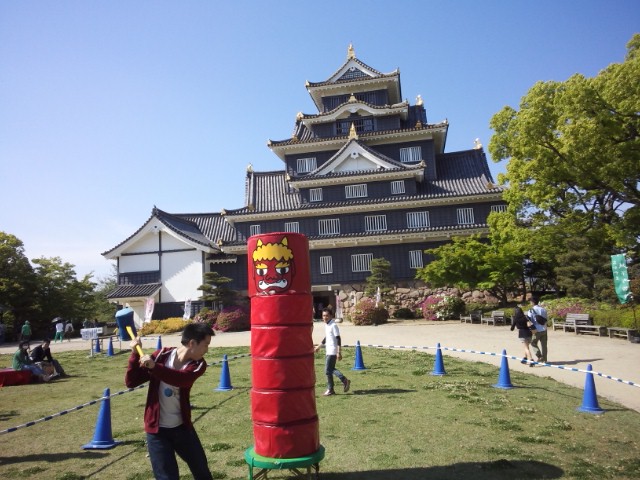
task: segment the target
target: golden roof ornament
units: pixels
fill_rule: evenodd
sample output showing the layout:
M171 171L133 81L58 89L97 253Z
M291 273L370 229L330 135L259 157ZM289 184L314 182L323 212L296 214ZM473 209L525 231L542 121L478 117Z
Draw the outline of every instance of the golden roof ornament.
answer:
M249 163L246 168L247 173L252 173L253 171L253 167L251 163Z
M474 149L479 150L480 148L481 150L483 146L478 137L474 141Z
M358 101L354 94L352 93L348 101L349 103L353 103L358 102Z
M349 133L349 139L358 139L357 131L356 130L355 123L352 122Z
M421 106L423 105L423 101L421 95L417 95L416 100L416 104L417 106Z
M351 42L348 47L347 60L353 59L356 57L354 48L352 44Z

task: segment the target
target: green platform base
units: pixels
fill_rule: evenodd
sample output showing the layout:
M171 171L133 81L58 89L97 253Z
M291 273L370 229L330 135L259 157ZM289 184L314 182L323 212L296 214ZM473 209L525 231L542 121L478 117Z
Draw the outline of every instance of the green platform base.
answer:
M244 456L249 468L249 480L267 479L268 472L271 470L289 470L299 478L304 478L311 479L314 477L319 479L319 462L324 458L325 452L324 448L321 444L318 451L308 456L288 459L266 457L256 454L253 447L246 450ZM254 476L254 467L260 469Z

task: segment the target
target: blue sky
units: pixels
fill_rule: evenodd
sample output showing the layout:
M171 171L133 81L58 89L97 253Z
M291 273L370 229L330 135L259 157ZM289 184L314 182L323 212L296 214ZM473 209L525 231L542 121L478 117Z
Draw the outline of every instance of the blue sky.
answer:
M470 149L476 137L487 147L491 133L489 119L505 105L515 106L536 81L565 80L574 73L592 76L611 63L624 61L626 43L640 28L640 3L635 0L439 1L340 1L302 2L280 1L0 1L0 230L22 239L28 259L57 256L74 265L79 276L92 272L99 278L110 272L111 264L100 255L133 234L149 217L153 206L174 213L212 212L243 206L245 168L250 162L257 171L280 170L283 163L266 147L266 141L290 138L297 112L316 113L304 81L324 81L345 61L348 44L353 43L358 59L386 74L400 67L403 96L413 104L418 93L423 97L429 122L450 121L446 151ZM503 164L490 164L494 176L505 170Z

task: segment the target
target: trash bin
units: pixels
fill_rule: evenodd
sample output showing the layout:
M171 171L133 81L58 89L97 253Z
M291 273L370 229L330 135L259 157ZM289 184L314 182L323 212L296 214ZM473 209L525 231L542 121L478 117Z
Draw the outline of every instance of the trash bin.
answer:
M134 336L138 334L134 323L134 311L130 307L126 307L116 312L115 316L118 329L118 333L120 340L124 341L128 341L132 340L126 328L128 325L132 329Z

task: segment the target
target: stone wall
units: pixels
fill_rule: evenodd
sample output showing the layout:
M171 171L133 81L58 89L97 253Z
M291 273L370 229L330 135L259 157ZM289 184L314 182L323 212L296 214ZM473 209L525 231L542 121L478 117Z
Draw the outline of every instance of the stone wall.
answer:
M432 295L436 295L457 296L462 298L465 303L470 304L484 304L494 306L499 305L499 300L487 291L474 290L472 291L462 291L457 288L439 288L435 289L429 288L424 285L414 284L415 285L397 286L383 298L383 302L392 317L395 311L401 308L407 308L414 311L420 310L422 302L428 297ZM339 291L338 297L343 316L347 316L351 314L356 305L364 296L365 284L358 284L354 285L344 286Z

